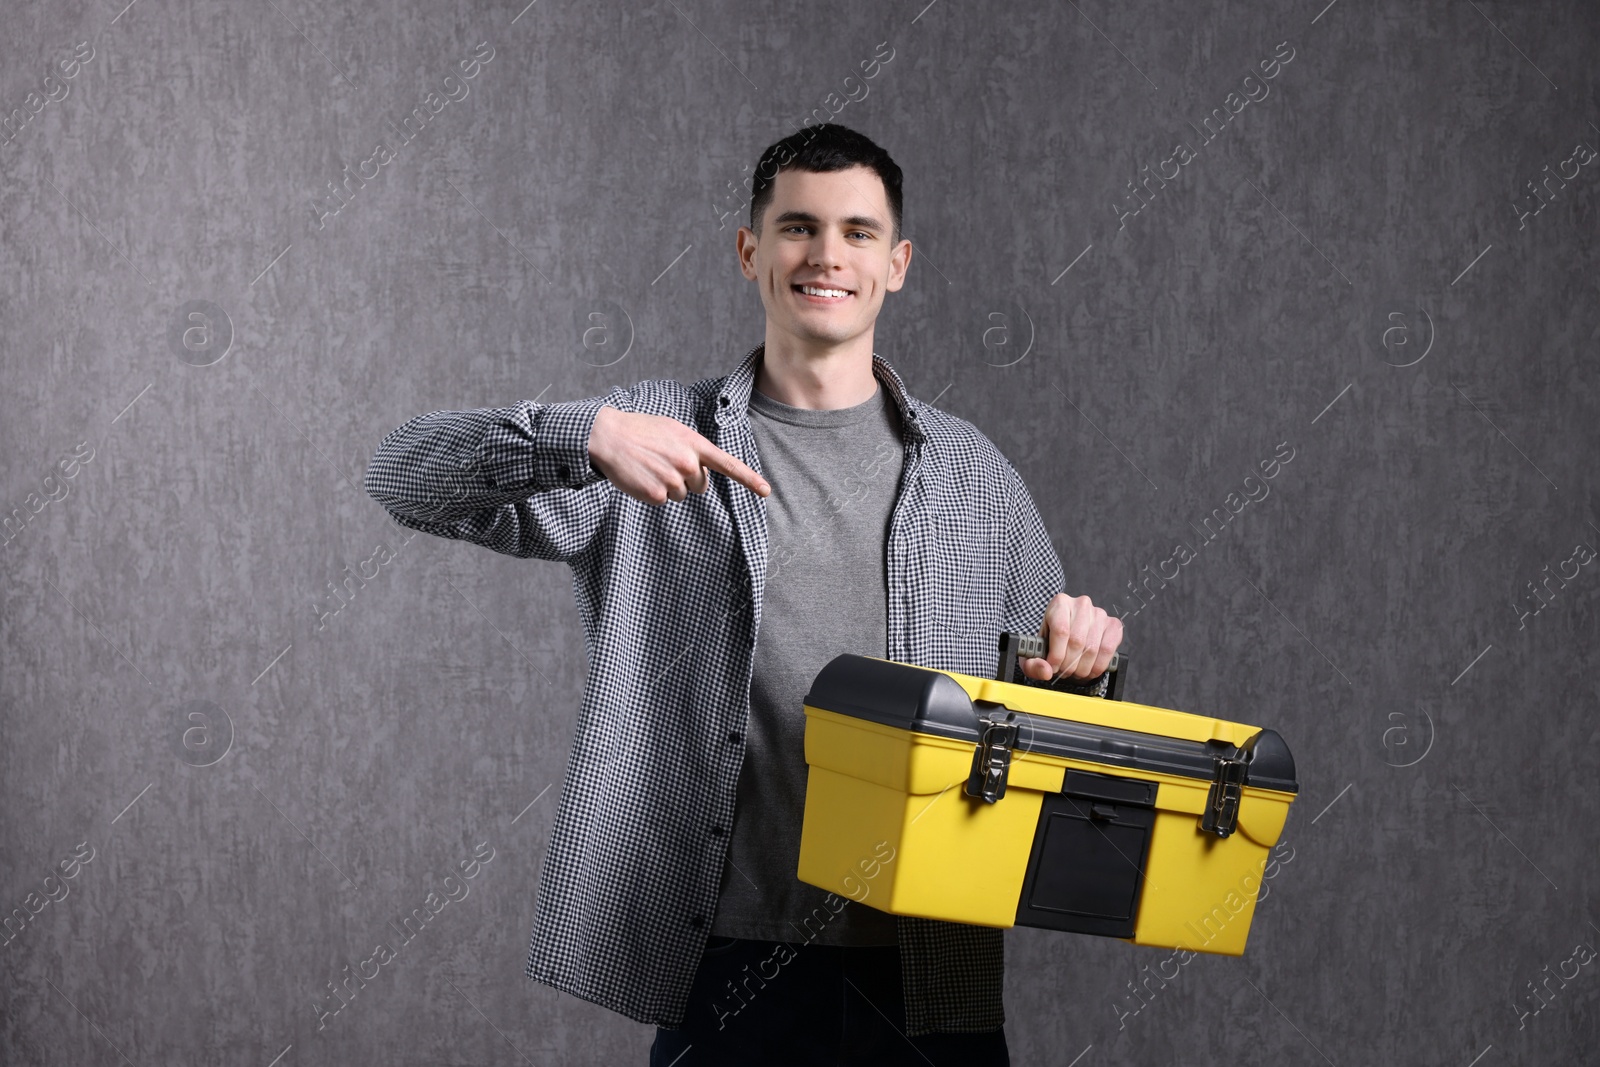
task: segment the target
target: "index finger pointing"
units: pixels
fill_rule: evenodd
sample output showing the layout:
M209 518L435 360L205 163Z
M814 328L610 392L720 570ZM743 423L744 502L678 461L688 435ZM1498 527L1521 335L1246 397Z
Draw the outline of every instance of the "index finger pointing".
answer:
M771 489L770 484L752 468L736 457L724 451L702 436L699 451L699 457L703 466L722 473L764 497L770 495Z

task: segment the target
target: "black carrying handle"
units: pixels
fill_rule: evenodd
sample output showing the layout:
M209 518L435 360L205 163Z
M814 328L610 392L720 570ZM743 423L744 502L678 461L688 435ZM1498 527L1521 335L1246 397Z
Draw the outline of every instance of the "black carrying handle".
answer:
M1086 690L1099 678L1076 681L1066 677L1047 682L1030 678L1020 670L1019 658L1044 658L1048 650L1043 636L1006 632L1000 635L996 676L999 681L1028 685L1088 696ZM1127 652L1119 648L1113 655L1107 670L1108 680L1104 699L1120 700L1123 682L1126 676Z

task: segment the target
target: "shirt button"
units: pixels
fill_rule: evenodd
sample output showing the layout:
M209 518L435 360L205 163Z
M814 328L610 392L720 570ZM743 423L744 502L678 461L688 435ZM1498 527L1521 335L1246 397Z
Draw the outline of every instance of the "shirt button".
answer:
M724 833L724 827L720 825L713 825L710 829L711 834L714 836L721 837Z
M570 471L569 467L565 465L558 466L557 472L559 479L563 482L570 480Z
M727 737L728 743L736 743L741 739L741 735L739 731L735 730L736 731L730 731Z
M689 924L692 928L699 929L705 924L705 916L697 915L689 918Z

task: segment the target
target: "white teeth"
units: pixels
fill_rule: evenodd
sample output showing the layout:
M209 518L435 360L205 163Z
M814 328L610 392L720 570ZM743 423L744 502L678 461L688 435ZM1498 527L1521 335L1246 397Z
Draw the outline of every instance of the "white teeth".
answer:
M847 291L832 289L825 289L809 286L801 286L802 291L809 295L827 297L843 297L849 295Z

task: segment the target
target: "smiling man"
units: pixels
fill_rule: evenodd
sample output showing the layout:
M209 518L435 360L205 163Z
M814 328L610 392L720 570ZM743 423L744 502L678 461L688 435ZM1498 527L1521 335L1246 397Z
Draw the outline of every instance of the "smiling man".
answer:
M655 1026L652 1065L866 1063L1005 1064L1002 930L884 914L799 881L796 876L806 779L803 699L819 669L845 651L971 674L990 675L1000 632L1046 634L1047 657L1021 662L1033 679L1066 678L1100 694L1123 627L1085 596L1067 596L1060 560L1023 481L994 444L972 424L915 399L872 342L885 295L903 287L913 248L901 235L901 170L881 148L857 132L833 124L805 129L767 148L756 170L749 227L738 230L736 251L766 310L765 336L730 374L691 383L655 378L581 401L426 413L386 436L367 471L366 489L403 525L515 555L569 564L589 652L589 674L539 888L527 976Z

